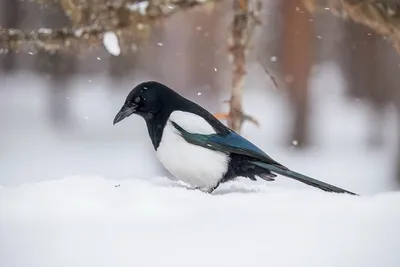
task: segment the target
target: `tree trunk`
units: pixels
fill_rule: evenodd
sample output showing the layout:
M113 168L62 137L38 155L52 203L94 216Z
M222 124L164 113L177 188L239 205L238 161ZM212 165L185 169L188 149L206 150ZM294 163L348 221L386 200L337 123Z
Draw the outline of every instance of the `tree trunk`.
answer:
M308 107L309 103L308 86L308 80L313 61L313 32L312 23L309 22L310 17L309 13L305 10L302 0L292 0L290 1L283 1L282 6L283 22L283 34L282 38L283 46L282 55L283 61L282 65L285 82L289 95L294 117L294 122L290 144L294 141L300 146L305 146L308 141Z

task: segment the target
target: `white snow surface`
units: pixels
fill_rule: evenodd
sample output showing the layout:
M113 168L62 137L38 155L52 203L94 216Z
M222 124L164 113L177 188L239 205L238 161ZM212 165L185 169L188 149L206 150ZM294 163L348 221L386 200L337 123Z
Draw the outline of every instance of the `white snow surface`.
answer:
M314 190L285 189L281 187L243 182L226 183L212 195L188 189L166 178L111 180L96 176L77 176L12 187L0 187L0 267L44 267L161 266L221 266L328 267L400 267L400 254L398 250L400 243L400 193L387 193L368 197L332 194Z
M114 32L110 31L111 32L106 32L103 37L103 44L109 53L114 56L119 56L121 52L121 47L120 49L118 38L116 34Z

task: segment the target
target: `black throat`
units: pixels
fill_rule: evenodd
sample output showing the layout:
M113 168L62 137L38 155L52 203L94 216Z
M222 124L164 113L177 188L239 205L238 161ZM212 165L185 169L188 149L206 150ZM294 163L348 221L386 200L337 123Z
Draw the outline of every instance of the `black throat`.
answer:
M163 111L156 114L151 118L149 119L145 119L146 121L148 132L153 145L154 149L157 150L162 138L163 131L170 116L172 112L172 110L163 110Z

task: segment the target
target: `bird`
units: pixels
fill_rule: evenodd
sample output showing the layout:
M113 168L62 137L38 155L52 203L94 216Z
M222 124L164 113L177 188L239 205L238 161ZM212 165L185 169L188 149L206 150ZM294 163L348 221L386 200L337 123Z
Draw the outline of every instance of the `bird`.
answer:
M140 83L131 90L127 96L124 103L114 118L113 125L115 125L133 114L142 117L146 123L149 136L156 155L163 167L177 179L183 182L191 188L210 194L221 184L242 177L255 181L259 178L268 181L274 181L279 174L327 192L342 193L353 195L357 194L293 171L273 159L258 147L236 132L226 126L212 114L198 104L184 97L166 85L160 82L149 80Z

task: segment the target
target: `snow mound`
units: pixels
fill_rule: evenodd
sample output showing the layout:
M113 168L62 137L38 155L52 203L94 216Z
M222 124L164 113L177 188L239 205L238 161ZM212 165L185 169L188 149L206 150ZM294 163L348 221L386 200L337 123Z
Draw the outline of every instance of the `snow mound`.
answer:
M274 187L271 183L247 183L239 181L224 185L212 195L188 189L164 178L145 179L130 179L115 181L99 177L77 176L14 187L0 186L0 266L12 267L17 266L59 267L144 266L221 266L238 267L249 266L360 267L377 266L400 267L400 254L398 250L400 243L400 193L388 193L375 196L361 197L333 194L312 190L299 190Z

